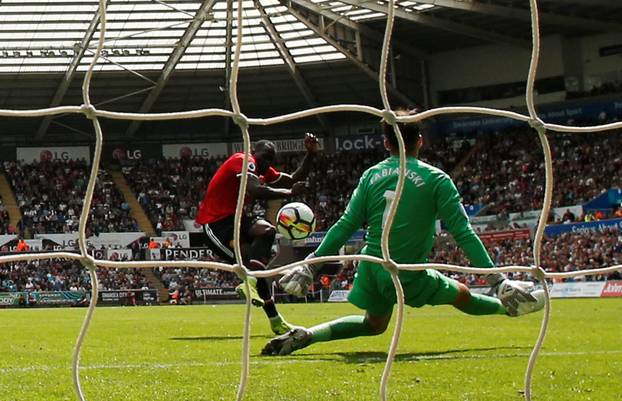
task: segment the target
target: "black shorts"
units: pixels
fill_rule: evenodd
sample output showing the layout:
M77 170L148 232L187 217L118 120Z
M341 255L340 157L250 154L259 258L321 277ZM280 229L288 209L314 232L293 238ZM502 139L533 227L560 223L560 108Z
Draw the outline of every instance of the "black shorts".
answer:
M234 220L235 216L232 215L215 222L203 225L203 236L205 244L216 254L227 263L235 263L235 257L233 249L234 229ZM241 220L240 235L240 243L247 243L249 239L248 234L252 226L259 218L250 218L244 215Z

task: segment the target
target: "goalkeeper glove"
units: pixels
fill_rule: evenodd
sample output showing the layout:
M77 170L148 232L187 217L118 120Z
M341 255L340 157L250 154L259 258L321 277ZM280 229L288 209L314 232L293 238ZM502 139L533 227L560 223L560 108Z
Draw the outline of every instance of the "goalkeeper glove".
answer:
M509 280L502 274L495 274L487 277L488 282L492 284L494 293L504 306L509 316L518 316L524 314L526 309L532 309L532 304L537 302L537 299L530 293L534 286L534 283L525 281Z
M309 265L305 265L299 266L289 271L279 280L279 285L288 293L300 297L304 297L307 293L309 287L312 283L316 273L319 270L320 266ZM315 253L311 253L304 259L306 260L315 257Z

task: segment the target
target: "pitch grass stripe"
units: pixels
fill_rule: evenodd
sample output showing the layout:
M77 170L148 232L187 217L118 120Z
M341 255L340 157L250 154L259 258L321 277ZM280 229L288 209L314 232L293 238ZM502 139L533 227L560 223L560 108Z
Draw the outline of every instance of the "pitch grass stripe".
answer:
M237 361L214 362L187 362L158 364L118 364L82 365L79 370L120 369L167 369L189 367L230 366L237 366L241 363ZM510 353L494 355L403 355L405 356L396 355L396 362L403 362L433 360L505 359L530 356L528 352ZM268 357L257 360L250 361L252 365L271 365L305 363L315 363L338 362L338 360L327 361L326 359L322 360L299 358L289 358L285 359ZM43 365L37 366L10 368L0 368L0 373L20 373L40 371L64 370L69 369L69 366L58 366ZM580 352L542 352L542 356L562 357L567 356L604 355L609 355L622 354L622 350L604 350L600 351ZM359 358L358 363L383 362L386 360L386 355L378 353L378 356ZM332 355L338 356L341 354L334 354Z

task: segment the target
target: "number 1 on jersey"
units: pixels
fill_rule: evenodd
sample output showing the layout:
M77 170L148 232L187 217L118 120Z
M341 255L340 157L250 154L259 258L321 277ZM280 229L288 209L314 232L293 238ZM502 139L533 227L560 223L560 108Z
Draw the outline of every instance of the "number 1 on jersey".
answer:
M385 202L385 208L383 213L382 224L382 228L384 229L389 212L391 206L396 194L395 191L391 190L387 190L384 194Z

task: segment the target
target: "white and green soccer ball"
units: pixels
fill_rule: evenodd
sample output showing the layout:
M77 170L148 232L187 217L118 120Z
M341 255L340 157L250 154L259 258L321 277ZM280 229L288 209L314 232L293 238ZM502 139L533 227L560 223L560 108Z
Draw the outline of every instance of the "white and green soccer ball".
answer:
M285 205L278 211L276 219L276 224L278 232L288 239L297 240L303 239L307 237L315 230L316 220L313 212L309 206L301 202L293 202Z

